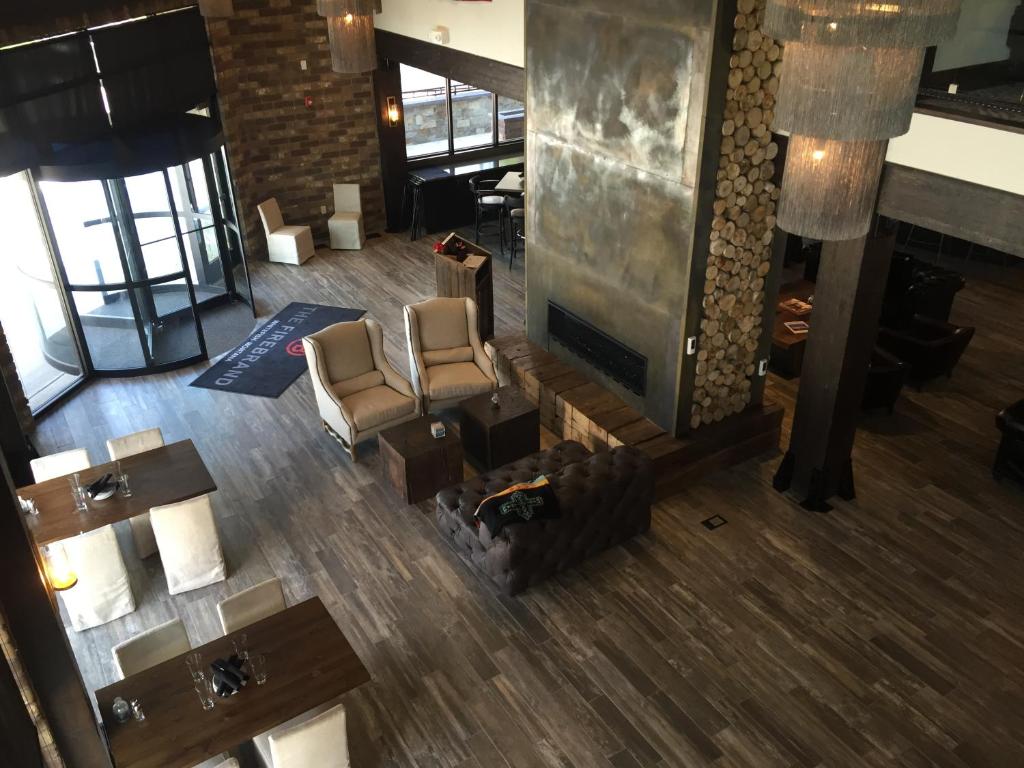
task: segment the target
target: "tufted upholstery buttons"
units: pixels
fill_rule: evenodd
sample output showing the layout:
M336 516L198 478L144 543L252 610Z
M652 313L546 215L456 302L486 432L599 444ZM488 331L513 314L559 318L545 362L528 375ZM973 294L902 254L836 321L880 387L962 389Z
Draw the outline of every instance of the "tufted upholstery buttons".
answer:
M649 529L654 489L654 473L649 457L636 449L624 447L593 455L579 443L568 441L438 493L436 523L443 537L491 577L508 594L513 595L555 574ZM533 481L540 473L547 476L560 502L562 518L507 526L493 539L484 526L477 530L473 516L482 499L515 483Z

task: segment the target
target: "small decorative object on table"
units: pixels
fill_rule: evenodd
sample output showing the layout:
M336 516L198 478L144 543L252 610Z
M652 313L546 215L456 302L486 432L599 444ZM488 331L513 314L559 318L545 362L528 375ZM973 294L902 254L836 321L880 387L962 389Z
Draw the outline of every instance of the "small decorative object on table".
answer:
M789 312L797 317L801 317L810 313L813 308L811 303L803 301L797 298L791 298L784 301L780 302L779 306L781 310Z
M809 331L809 325L803 321L792 321L784 323L784 325L791 333L799 335L807 334Z
M113 700L112 711L117 722L122 723L126 723L129 719L131 715L131 708L126 700L119 696Z
M440 439L446 437L446 430L445 425L441 421L431 423L431 432L432 436L436 439Z
M491 407L495 409L500 409L500 400L499 396L496 391L491 397Z
M135 720L142 723L146 718L145 714L142 708L140 700L135 699L130 702L131 710Z

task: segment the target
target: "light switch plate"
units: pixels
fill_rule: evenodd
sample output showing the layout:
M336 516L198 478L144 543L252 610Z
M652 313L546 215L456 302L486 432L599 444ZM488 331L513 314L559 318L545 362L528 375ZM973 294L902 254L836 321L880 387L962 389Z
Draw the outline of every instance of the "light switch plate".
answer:
M686 353L689 357L697 353L697 336L692 336L687 338L686 347Z
M766 376L768 369L768 365L769 361L766 359L762 359L759 363L758 371L758 375L762 377Z

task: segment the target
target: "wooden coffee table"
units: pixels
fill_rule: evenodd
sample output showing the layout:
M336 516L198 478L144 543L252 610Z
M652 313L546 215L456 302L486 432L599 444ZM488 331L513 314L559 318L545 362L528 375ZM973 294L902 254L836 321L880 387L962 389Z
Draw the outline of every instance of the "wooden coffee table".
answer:
M469 398L460 404L460 429L463 447L471 464L483 470L491 470L512 462L538 451L540 447L540 420L538 407L530 401L522 391L512 386L505 386L498 390L499 407L495 408L492 402L490 393Z
M778 373L788 378L800 377L804 354L809 334L799 334L791 332L784 324L793 321L803 321L810 324L810 315L798 315L777 305L772 339L771 362L773 369ZM816 285L807 281L800 281L783 286L780 290L778 300L779 304L790 298L796 298L806 302L814 293Z
M463 450L458 436L449 428L445 437L436 440L431 434L430 425L439 419L434 416L424 416L379 433L379 447L384 467L384 473L398 494L410 505L433 497L438 491L463 481Z

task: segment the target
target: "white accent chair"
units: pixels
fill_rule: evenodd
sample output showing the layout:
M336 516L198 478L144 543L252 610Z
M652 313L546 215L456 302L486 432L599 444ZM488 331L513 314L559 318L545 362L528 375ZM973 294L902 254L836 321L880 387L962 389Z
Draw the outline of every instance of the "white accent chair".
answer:
M219 603L217 609L224 635L230 634L285 609L286 603L280 579L272 578L235 594Z
M190 642L183 622L176 618L133 637L112 648L116 667L121 679L125 678L183 654L191 650Z
M493 363L484 350L479 334L477 304L470 298L435 298L404 307L408 349L414 389L423 400L424 412L452 407L468 397L497 390L498 382Z
M109 440L106 443L110 459L116 461L164 446L165 443L160 428L152 428ZM130 518L130 525L138 557L143 560L157 553L157 548L148 512Z
M169 594L175 595L226 580L226 567L209 496L205 495L177 503L152 508L150 513L153 529L167 580Z
M363 221L360 192L360 186L356 184L334 184L334 190L335 212L328 222L330 237L330 247L334 250L361 250L366 240Z
M301 265L315 254L315 247L311 228L307 226L285 226L278 202L273 197L257 206L267 238L269 261L295 265Z
M31 467L36 484L37 483L82 471L91 467L91 463L86 449L73 449L66 451L41 457L30 461Z
M396 371L384 353L382 327L370 318L357 321L335 324L302 340L319 410L325 429L337 439L355 461L355 446L383 430L417 417L422 413L420 402L410 383Z
M346 723L346 713L343 705L339 704L326 708L322 707L293 719L253 739L257 758L264 768L350 768Z
M78 583L71 589L60 593L75 631L81 631L107 623L135 611L136 607L129 578L113 527L108 525L101 528L61 542L55 545L63 547L70 565L78 576Z

